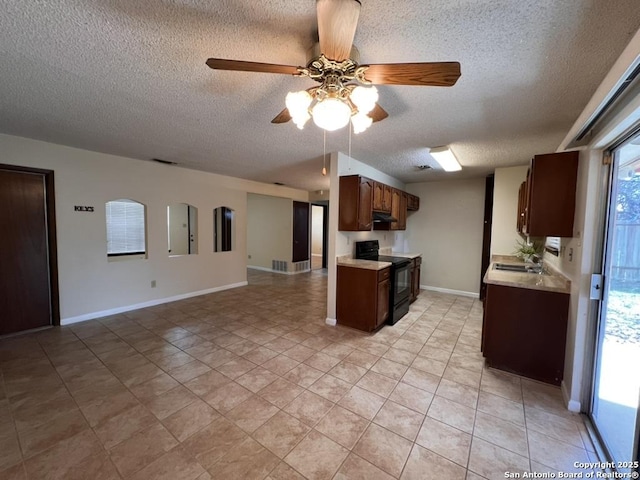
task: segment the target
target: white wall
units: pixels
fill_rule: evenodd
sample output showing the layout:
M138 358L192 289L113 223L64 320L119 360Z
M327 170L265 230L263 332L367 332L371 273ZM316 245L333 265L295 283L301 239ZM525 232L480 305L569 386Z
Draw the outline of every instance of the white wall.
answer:
M517 216L518 194L521 183L526 180L526 174L529 166L520 166L495 169L494 186L493 211L491 239L491 254L510 255L514 253L518 241L522 241L522 237L517 232Z
M168 221L169 225L168 232L168 246L170 246L169 254L173 256L186 255L189 253L189 231L188 227L189 217L189 206L183 203L170 205L168 209Z
M562 388L570 409L588 411L590 379L592 374L590 366L597 331L596 327L599 302L589 300L589 289L590 275L601 271L602 259L598 253L604 227L600 214L606 202L606 195L602 188L605 169L602 165L603 151L640 122L640 96L632 97L628 95L619 99L605 119L594 127L588 137L589 143L580 154L574 226L574 238L561 240L563 253L559 258L545 254L545 260L558 268L572 280L571 299L566 350L565 373ZM640 54L640 29L614 64L560 145L557 151L563 151L572 147L576 136L595 112L606 100L609 94L635 67L636 60ZM569 261L569 249L573 249L573 261Z
M0 135L1 163L54 170L55 174L55 193L61 317L64 323L92 318L208 291L244 284L246 280L246 214L247 192L287 197L302 201L308 201L307 192L175 167L56 145L8 135ZM147 227L148 259L117 262L108 262L106 252L105 201L131 197L147 206ZM167 250L167 205L182 202L198 207L200 254L169 258ZM213 209L222 205L234 208L236 216L236 251L213 253ZM74 205L95 206L95 213L75 212ZM151 288L151 280L156 280L157 288Z
M391 248L402 251L404 247L404 232L400 231L378 231L356 232L341 232L336 230L336 256L348 254L355 255L355 242L360 241L378 239L381 248ZM402 190L406 190L405 184L394 178L362 162L352 158L342 153L338 153L337 164L336 168L331 171L337 171L337 176L360 175L368 178ZM335 208L336 223L337 221L339 201L334 201L330 207L330 212ZM332 188L331 192L335 191L339 193L339 178L334 185L332 176Z
M328 203L330 196L330 192L327 188L327 190L322 190L309 192L309 201L312 202L322 202L327 201Z
M584 384L588 381L590 373L585 371L585 365L589 363L586 355L590 355L594 331L590 324L590 309L597 309L597 302L590 301L590 278L600 260L594 257L601 236L599 216L607 201L606 197L601 190L603 172L602 159L604 153L600 150L585 150L580 153L576 198L576 212L574 220L574 238L561 238L561 255L557 257L545 252L544 260L559 270L571 280L571 297L567 333L564 376L562 388L572 410L580 411ZM569 255L569 250L573 250L573 256Z
M247 242L248 266L256 267L271 270L272 266L272 260L278 260L290 262L292 258L293 238L293 200L264 195L248 194L247 199Z
M574 222L574 238L561 238L561 254L557 257L545 251L543 260L560 271L571 280L571 296L567 329L564 375L562 389L569 408L577 412L587 407L583 403L583 389L591 373L585 370L591 350L593 327L590 323L590 311L598 305L589 300L590 275L594 272L594 253L601 234L598 230L598 216L605 198L601 198L600 186L602 182L602 150L584 150L580 154L576 195L576 206ZM517 193L520 184L526 177L527 166L496 169L491 254L510 254L514 251L516 241L521 240L515 229ZM569 260L569 250L573 251L572 260Z
M381 248L391 248L395 250L403 251L404 245L404 232L383 231L345 232L338 231L339 193L339 176L352 175L358 174L405 191L405 185L398 180L360 161L353 159L342 153L331 153L330 172L330 196L329 209L328 281L327 319L330 323L336 319L336 276L337 270L336 257L344 255L355 255L354 244L358 241L378 239ZM410 228L410 220L408 220L408 228Z
M422 254L421 287L446 292L473 295L478 295L481 278L481 260L483 233L485 178L458 180L408 184L407 191L420 197L420 210L409 214L406 240L409 251Z

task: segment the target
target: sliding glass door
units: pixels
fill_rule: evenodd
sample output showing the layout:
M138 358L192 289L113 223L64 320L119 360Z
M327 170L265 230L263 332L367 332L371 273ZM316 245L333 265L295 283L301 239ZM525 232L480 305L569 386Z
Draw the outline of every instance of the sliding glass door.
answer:
M603 294L599 316L591 413L591 419L612 461L620 462L618 470L625 473L638 468L632 464L638 460L640 381L640 136L614 151L610 185L608 220L606 225L603 267ZM623 462L631 462L629 466Z

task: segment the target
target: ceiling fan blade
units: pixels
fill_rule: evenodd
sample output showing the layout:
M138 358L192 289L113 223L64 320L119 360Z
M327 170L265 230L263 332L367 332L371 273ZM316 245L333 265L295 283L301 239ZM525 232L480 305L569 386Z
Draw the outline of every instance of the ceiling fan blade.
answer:
M461 75L460 70L460 64L457 62L431 62L427 63L409 63L387 64L377 64L369 65L365 73L365 79L370 81L374 84L401 85L432 86L453 86Z
M290 121L292 118L287 108L286 108L278 114L275 118L271 120L271 123L278 124L286 123Z
M320 50L327 58L337 61L342 61L349 58L352 47L359 16L360 6L360 0L317 0L317 15Z
M215 69L237 71L284 74L290 74L295 75L299 74L298 67L294 66L272 64L255 62L210 58L205 62L210 68Z
M373 110L367 115L371 117L374 123L383 120L389 116L389 115L377 102Z

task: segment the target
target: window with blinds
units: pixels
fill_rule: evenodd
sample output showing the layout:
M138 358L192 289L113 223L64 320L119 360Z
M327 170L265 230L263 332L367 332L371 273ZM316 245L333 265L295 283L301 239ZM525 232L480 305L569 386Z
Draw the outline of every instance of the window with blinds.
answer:
M561 237L546 237L545 246L545 250L557 256L559 255L561 244Z
M130 199L121 199L117 200L106 202L107 255L111 257L131 255L143 255L146 253L145 222L145 205Z

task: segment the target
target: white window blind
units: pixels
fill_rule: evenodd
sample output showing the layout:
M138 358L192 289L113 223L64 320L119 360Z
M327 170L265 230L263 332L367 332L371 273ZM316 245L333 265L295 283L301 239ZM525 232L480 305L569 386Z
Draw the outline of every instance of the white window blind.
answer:
M143 204L127 199L122 199L106 202L106 208L107 246L107 255L141 254L146 252L145 231L145 208Z
M561 238L559 237L546 237L545 248L546 248L556 254L560 251L561 243Z

